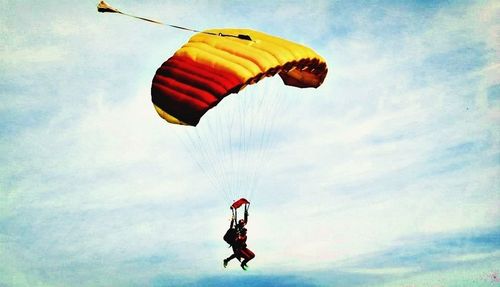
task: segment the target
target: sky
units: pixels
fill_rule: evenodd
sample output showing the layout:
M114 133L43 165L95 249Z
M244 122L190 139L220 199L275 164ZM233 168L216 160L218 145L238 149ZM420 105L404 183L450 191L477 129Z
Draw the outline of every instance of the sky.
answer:
M150 100L151 80L156 70L193 34L117 15L96 12L97 1L0 1L0 286L19 286L374 286L391 287L500 286L500 147L499 24L500 3L492 1L247 1L108 1L125 12L199 30L220 27L251 28L307 45L326 58L329 74L318 89L299 89L283 85L279 77L267 79L225 99L205 116L196 128L169 125L157 115ZM225 270L221 261L232 253L222 238L230 223L230 202L244 195L251 201L247 246L256 254L245 273L234 260Z

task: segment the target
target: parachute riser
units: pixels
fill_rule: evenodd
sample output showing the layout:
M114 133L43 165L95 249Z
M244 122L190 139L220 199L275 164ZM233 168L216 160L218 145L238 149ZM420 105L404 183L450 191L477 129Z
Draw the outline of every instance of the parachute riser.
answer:
M230 208L232 212L232 217L234 220L235 224L238 223L237 210L238 209L231 206ZM248 214L250 203L245 203L244 206L244 214Z

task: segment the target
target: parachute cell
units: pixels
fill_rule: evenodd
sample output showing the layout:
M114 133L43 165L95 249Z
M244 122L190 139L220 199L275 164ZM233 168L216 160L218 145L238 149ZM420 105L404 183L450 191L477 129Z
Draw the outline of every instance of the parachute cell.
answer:
M158 69L153 79L151 91L153 104L159 115L170 123L196 126L204 114L219 103L223 98L232 93L236 93L248 85L256 83L266 77L271 77L278 73L286 85L303 88L312 87L316 88L321 85L327 73L327 66L325 60L310 48L287 40L256 31L245 29L212 29L196 34ZM237 37L225 37L216 35L240 35Z

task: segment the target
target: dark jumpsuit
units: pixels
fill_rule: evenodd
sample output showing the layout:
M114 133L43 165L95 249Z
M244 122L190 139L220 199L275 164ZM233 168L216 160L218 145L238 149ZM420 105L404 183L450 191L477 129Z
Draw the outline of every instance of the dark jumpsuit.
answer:
M256 256L251 250L247 248L246 242L247 238L246 233L247 229L243 226L239 224L235 224L235 219L231 220L230 229L235 225L236 233L237 233L236 237L235 242L232 246L233 254L224 261L228 262L236 257L240 262L242 257L243 259L240 265L244 266L252 259ZM248 221L248 215L246 212L244 219L245 225Z

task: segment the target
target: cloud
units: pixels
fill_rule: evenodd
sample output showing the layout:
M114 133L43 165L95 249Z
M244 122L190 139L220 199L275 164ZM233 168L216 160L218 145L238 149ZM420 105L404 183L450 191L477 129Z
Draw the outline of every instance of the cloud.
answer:
M442 261L447 262L465 263L473 261L478 261L489 260L494 259L500 257L500 251L494 251L492 252L470 253L469 254L457 255L446 257L441 259Z
M372 275L400 275L408 273L413 273L417 271L418 271L418 269L410 268L352 268L354 269L350 269L344 270L344 271L352 273L358 273Z
M5 60L3 65L15 65L20 62L24 64L28 64L35 65L40 63L49 62L61 61L67 56L66 51L56 46L50 47L45 46L41 47L37 47L28 49L21 50L9 51L1 56Z

